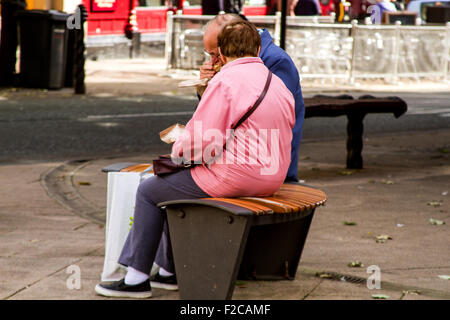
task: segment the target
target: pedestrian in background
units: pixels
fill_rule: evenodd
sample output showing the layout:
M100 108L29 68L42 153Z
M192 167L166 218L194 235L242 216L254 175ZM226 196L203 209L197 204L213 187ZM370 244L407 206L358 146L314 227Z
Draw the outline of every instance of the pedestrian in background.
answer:
M294 15L298 16L321 15L321 8L318 0L294 0L292 4Z
M377 10L373 10L371 15L371 19L373 24L378 24L382 23L383 19L384 12L396 12L397 10L395 5L389 0L376 0L376 4L375 6L379 9Z
M238 14L242 12L243 8L244 0L202 0L202 15L216 15L220 12L230 13L234 13Z
M269 15L274 15L277 11L280 12L282 11L282 7L281 9L282 4L282 0L274 0L270 5L269 10L268 8ZM293 16L295 15L294 10L294 4L295 0L287 0L286 3L286 15L289 16Z

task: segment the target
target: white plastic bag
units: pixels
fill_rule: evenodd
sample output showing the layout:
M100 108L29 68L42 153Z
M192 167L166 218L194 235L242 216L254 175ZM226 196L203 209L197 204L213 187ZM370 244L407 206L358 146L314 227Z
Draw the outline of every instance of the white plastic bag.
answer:
M134 213L136 192L140 182L154 174L146 172L108 172L107 193L107 210L105 232L106 230L105 245L105 254L103 271L101 277L101 281L115 281L123 278L126 270L126 268L119 264L118 260L127 237L130 230L130 218Z

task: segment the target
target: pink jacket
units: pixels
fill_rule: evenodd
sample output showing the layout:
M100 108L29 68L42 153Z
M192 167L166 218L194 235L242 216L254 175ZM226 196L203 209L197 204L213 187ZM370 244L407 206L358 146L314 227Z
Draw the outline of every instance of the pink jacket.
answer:
M290 162L292 130L295 123L294 98L281 79L274 74L267 94L255 112L233 132L229 131L253 105L262 92L267 78L268 70L259 57L245 57L229 62L211 79L193 116L186 126L186 131L177 139L172 148L172 158L183 158L202 163L191 170L193 179L202 190L213 197L261 196L272 195L283 184ZM226 144L226 150L222 147Z

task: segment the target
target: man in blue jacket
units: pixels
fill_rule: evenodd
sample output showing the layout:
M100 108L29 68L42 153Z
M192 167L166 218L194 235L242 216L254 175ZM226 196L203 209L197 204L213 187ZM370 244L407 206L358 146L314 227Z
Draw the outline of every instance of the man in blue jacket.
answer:
M298 70L289 55L282 49L273 43L273 39L267 29L260 29L259 31L261 38L261 46L260 57L268 69L278 76L292 93L295 100L295 108L296 122L292 131L293 135L291 147L291 161L286 178L286 182L293 181L298 181L298 165L299 149L302 136L302 130L305 110ZM200 68L200 79L207 78L212 78L216 72L213 67L218 62L218 56L217 37L223 26L232 21L238 19L243 19L239 15L233 14L223 14L217 16L207 24L204 34L203 41L206 53L211 57L210 61L205 62ZM198 90L200 96L205 88Z

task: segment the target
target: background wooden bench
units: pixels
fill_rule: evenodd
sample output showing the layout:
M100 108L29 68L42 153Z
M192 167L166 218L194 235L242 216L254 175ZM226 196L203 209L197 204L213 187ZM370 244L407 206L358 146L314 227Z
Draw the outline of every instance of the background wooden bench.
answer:
M396 97L391 97L377 98L369 95L365 95L355 99L349 95L330 96L322 95L317 95L311 98L304 98L305 106L305 118L318 117L330 117L347 116L348 120L347 127L347 158L346 165L348 169L363 169L363 163L362 153L363 143L363 121L365 116L370 113L393 113L397 119L407 111L407 103L400 98Z

